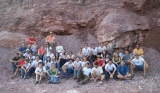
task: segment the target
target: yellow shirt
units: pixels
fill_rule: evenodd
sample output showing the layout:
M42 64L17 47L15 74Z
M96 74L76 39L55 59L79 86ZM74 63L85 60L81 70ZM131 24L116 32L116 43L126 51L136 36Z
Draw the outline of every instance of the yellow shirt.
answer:
M135 49L133 50L133 54L137 54L136 53L139 55L143 55L143 49L141 48L139 49Z

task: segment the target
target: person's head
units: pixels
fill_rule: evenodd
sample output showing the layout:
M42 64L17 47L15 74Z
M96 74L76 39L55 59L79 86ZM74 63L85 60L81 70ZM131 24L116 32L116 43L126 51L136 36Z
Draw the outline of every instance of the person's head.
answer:
M16 57L19 57L19 53L16 53Z
M28 60L26 59L24 60L25 64L28 64Z
M93 54L93 52L91 50L89 53L89 56L92 56Z
M79 62L80 58L78 57L76 57L76 61Z
M25 57L23 56L22 55L21 60L25 60Z
M119 50L118 48L114 51L119 54Z
M108 62L111 66L112 63L112 59L109 59Z
M53 52L50 50L47 52L50 54Z
M58 52L56 52L55 55L57 58L59 56Z
M81 49L80 47L79 52L82 53L82 48Z
M88 43L85 43L84 46L86 49L88 47Z
M121 62L121 66L124 66L125 64L124 59L122 59Z
M100 46L103 47L104 46L103 43L100 43Z
M55 64L53 62L51 65L53 69L55 68Z
M30 51L29 56L32 57L32 53Z
M69 59L69 63L71 64L73 60L74 59Z
M36 58L34 59L39 60L40 59L39 55L36 55Z
M22 42L22 47L24 47L25 46L25 42Z
M53 36L53 32L51 30L50 35L51 36Z
M106 55L106 50L103 50L102 53L104 55Z
M140 45L138 44L136 44L136 49L139 49L140 47Z
M94 67L97 68L98 68L98 63L96 62L94 62Z
M49 47L49 43L48 42L44 45L47 47Z
M87 62L87 57L85 55L83 58L84 63L86 60Z
M114 57L117 58L119 57L118 53L115 53Z
M125 50L125 54L127 54L128 56L129 52L128 50L127 50Z
M70 50L69 55L72 55L74 53L71 51Z
M97 55L97 60L101 60L101 56L99 55Z
M29 36L32 38L34 38L34 35L32 34Z
M59 42L58 40L57 45L60 46L61 44L60 40Z
M89 67L89 63L88 61L85 65L88 69Z
M43 49L45 47L42 46L39 48Z
M51 60L50 55L49 57L48 55L46 59L49 63Z
M92 46L90 47L95 48L95 44L94 43L90 45Z
M137 59L139 59L139 56L136 52L135 57Z
M39 62L38 65L38 67L42 68L43 67L43 63L41 62Z

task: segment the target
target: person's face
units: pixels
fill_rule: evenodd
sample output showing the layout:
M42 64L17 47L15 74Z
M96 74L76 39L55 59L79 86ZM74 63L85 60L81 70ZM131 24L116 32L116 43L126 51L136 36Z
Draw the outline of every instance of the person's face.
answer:
M77 63L79 60L79 58L76 58Z
M85 62L87 59L85 56L84 58L83 58Z
M69 52L70 56L72 53L73 52Z
M119 50L116 50L116 53L119 53Z
M125 54L129 54L129 52L127 51L125 51Z
M50 60L50 57L47 57L47 60Z
M40 57L36 56L36 60L39 60L39 58Z
M136 56L136 59L139 59L138 53Z
M41 46L41 49L43 49L43 46Z
M60 43L60 42L58 42L57 44L59 47Z
M98 65L94 65L95 68L98 68Z
M32 36L31 34L31 38L34 38L33 34Z
M70 60L69 62L71 65L72 61L72 60Z
M50 32L50 36L53 36L52 32L51 34Z
M56 65L52 64L52 68L55 68L55 66Z
M121 64L123 67L125 63L122 59L121 62Z
M17 55L16 53L16 57L19 57L18 53Z
M95 46L96 45L92 44L92 48L95 48Z
M110 66L112 63L111 59L109 62Z
M57 56L60 54L56 53L56 57Z
M32 56L32 53L28 54L31 56Z
M103 43L101 43L100 46L103 46Z
M118 54L116 52L115 56L118 57Z
M89 65L88 64L85 65L88 69Z
M29 62L25 61L24 60L25 64L29 64L27 63Z
M22 42L22 46L25 46L24 42L23 44Z
M104 49L103 54L106 54L106 51Z
M85 47L88 47L88 44L85 44Z
M82 49L79 49L79 52L82 52Z
M136 45L136 48L139 49L141 47L138 45Z
M44 66L42 64L38 64L40 65L38 66L42 68Z

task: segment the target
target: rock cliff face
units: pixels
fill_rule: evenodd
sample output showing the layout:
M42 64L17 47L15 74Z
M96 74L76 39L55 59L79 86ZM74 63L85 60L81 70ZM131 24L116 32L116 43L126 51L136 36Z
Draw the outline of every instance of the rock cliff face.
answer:
M52 31L58 35L70 35L79 32L85 31L92 35L96 37L99 42L103 42L109 49L116 48L120 48L124 49L125 48L132 49L135 43L144 43L145 46L159 48L154 46L160 45L157 40L160 38L156 34L156 39L152 37L154 33L159 33L158 28L160 25L160 1L158 0L87 0L82 4L77 4L77 0L0 0L0 31L22 32L26 34L33 33L42 35L46 35L46 33ZM152 33L154 29L157 32Z

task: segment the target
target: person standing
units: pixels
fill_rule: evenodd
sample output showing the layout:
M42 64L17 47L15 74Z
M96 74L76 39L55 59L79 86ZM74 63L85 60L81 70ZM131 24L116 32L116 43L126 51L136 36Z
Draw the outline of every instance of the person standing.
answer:
M53 32L50 32L50 36L49 34L46 38L46 43L49 43L49 46L52 47L55 42L55 38Z

